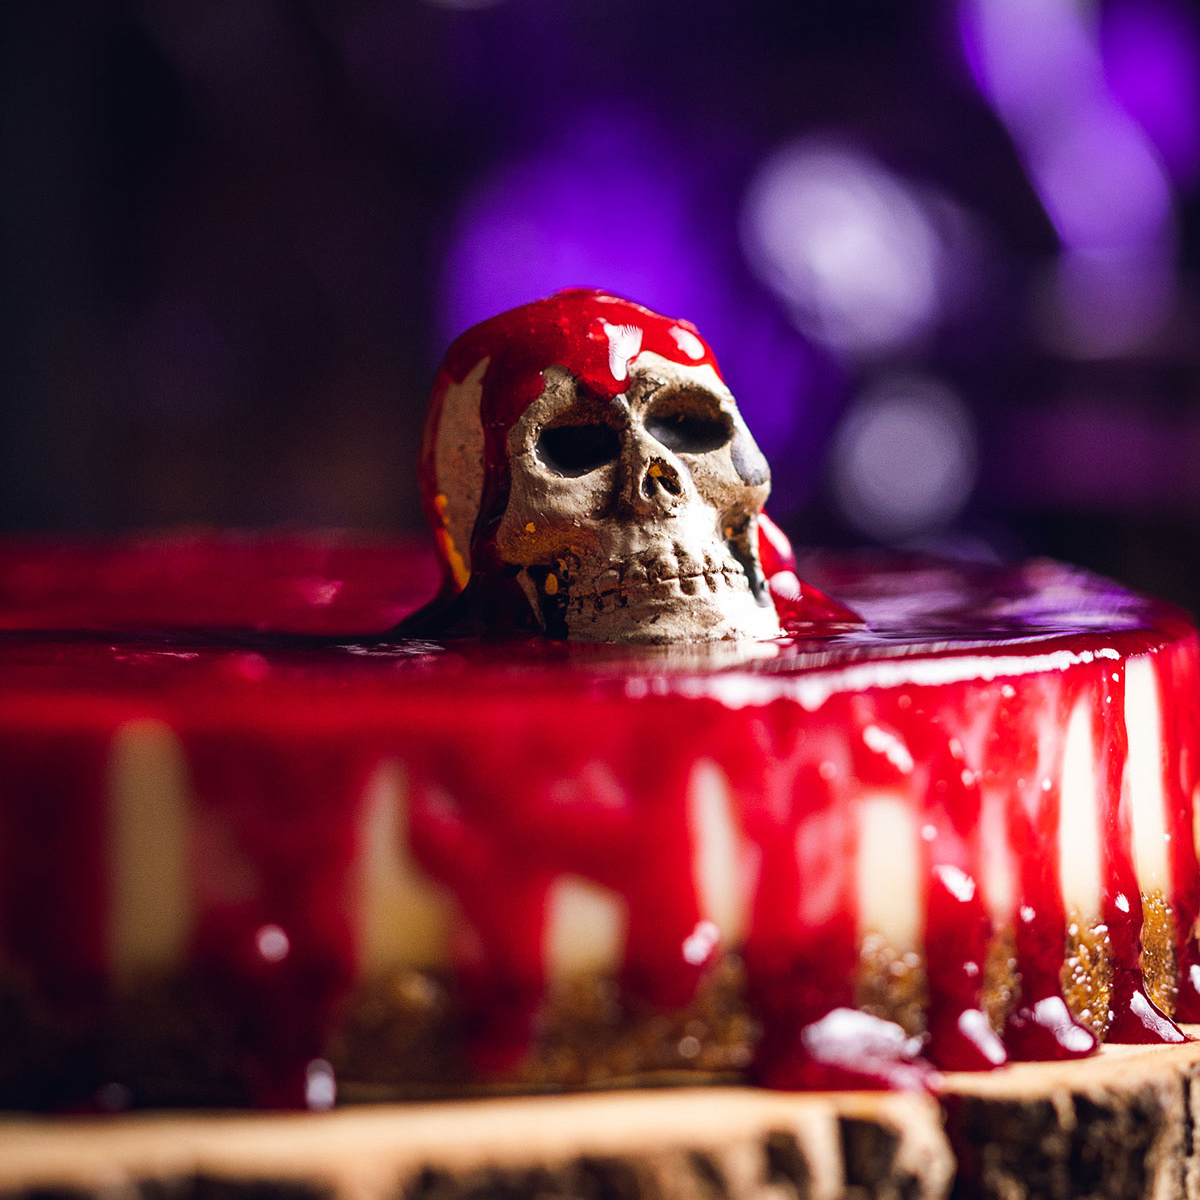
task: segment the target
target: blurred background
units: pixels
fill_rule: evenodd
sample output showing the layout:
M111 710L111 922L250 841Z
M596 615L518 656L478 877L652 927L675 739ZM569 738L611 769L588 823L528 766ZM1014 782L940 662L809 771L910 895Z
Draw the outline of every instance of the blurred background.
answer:
M1200 607L1200 10L1185 0L698 0L687 6L636 0L103 0L48 3L0 4L0 239L0 530L102 533L150 526L315 524L387 530L422 527L413 465L428 387L447 341L472 322L565 285L600 285L700 325L774 470L773 515L803 543L905 545L988 559L1048 552Z

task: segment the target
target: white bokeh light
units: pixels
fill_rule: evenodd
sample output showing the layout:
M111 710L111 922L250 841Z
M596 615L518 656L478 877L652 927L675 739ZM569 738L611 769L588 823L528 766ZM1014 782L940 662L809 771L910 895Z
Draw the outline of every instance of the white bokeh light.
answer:
M741 215L741 240L751 268L788 306L795 323L810 336L845 352L868 354L886 351L919 338L938 317L943 248L937 228L918 192L863 151L828 141L801 140L778 149L761 167L748 187Z
M305 1091L305 1102L308 1110L324 1112L333 1108L337 1100L337 1079L332 1065L324 1059L314 1059L308 1063L306 1070Z
M290 940L284 930L280 926L273 924L261 926L256 935L256 947L260 956L269 963L276 963L283 961L290 952Z
M883 541L895 542L929 533L949 525L963 508L973 489L978 463L975 428L964 403L945 383L921 375L899 374L883 378L859 397L837 432L830 459L834 497L847 519L863 533Z

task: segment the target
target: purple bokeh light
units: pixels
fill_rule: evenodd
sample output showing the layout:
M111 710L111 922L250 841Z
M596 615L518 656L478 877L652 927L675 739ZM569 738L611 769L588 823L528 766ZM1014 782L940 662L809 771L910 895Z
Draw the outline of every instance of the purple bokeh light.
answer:
M1110 88L1101 55L1099 28L1091 13L1071 0L960 0L958 11L965 56L978 86L1011 133L1032 184L1059 238L1063 252L1042 296L1043 336L1070 354L1086 357L1132 351L1148 341L1168 319L1173 306L1176 217L1171 183L1154 143Z
M446 9L454 11L477 11L494 7L500 4L504 0L424 0L424 2L432 7Z
M1176 183L1185 187L1195 183L1200 175L1200 24L1195 13L1170 0L1117 0L1104 8L1100 32L1104 72L1113 96L1147 133Z
M712 229L703 228L695 214L687 176L640 114L585 114L569 122L555 143L529 156L506 161L470 188L451 228L441 274L439 313L441 330L447 339L489 316L565 286L601 286L666 312L701 321L691 313L719 306Z
M1063 113L1052 135L1029 140L1027 161L1045 208L1064 246L1078 250L1095 250L1134 245L1152 245L1168 236L1172 222L1172 200L1160 161L1140 128L1120 108L1110 104L1098 104Z
M966 54L979 87L1011 132L1034 186L1065 247L1087 249L1153 242L1171 234L1172 206L1170 187L1151 141L1107 89L1096 30L1073 0L961 0L959 13Z
M438 322L445 341L480 320L566 286L598 286L695 323L714 345L722 370L764 452L775 461L775 506L782 513L804 502L818 486L820 448L836 407L840 384L830 363L782 320L776 307L738 271L733 216L715 203L687 148L641 112L626 110L585 111L563 122L556 137L535 152L503 162L473 184L450 225L440 268Z

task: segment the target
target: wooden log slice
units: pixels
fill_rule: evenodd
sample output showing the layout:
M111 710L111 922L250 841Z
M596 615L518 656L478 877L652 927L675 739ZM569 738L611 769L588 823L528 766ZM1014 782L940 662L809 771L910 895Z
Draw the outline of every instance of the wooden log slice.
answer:
M1026 1064L989 1074L947 1075L937 1096L894 1093L774 1093L745 1088L696 1088L353 1107L326 1114L141 1113L99 1118L10 1116L0 1119L0 1196L5 1200L609 1200L932 1200L940 1198L1200 1198L1200 1161L1194 1117L1200 1110L1200 1041L1176 1047L1107 1047L1094 1059L1067 1064Z

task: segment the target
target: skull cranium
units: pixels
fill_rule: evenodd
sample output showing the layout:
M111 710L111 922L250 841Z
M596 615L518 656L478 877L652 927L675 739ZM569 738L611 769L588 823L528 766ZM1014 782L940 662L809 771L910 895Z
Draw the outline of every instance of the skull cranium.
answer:
M586 641L669 642L776 636L781 630L759 566L757 522L769 490L769 471L716 368L711 353L691 327L599 293L574 291L504 314L531 343L526 356L511 346L495 347L448 384L426 456L433 482L431 505L440 524L443 552L456 568L458 589L494 590L498 578L516 583L537 626L551 635ZM549 345L531 316L550 326Z

